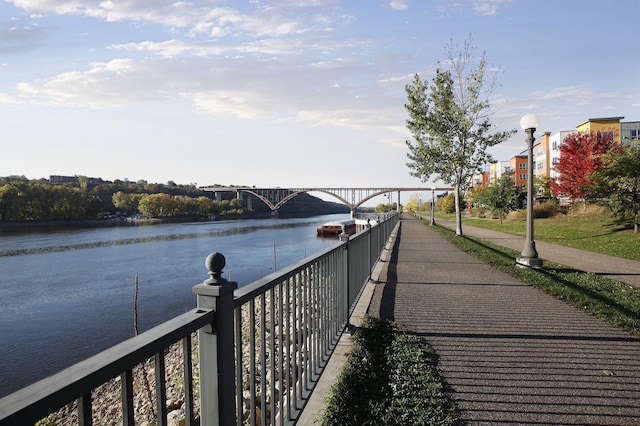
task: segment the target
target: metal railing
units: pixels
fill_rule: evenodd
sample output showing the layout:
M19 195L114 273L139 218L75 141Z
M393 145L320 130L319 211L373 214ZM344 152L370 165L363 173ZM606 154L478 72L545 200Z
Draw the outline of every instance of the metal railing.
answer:
M181 379L183 383L183 413L186 425L285 425L294 424L343 331L356 301L398 220L396 215L343 241L336 246L240 288L221 277L225 263L224 256L214 252L205 260L211 278L193 287L198 307L69 368L0 399L0 425L31 425L75 400L78 425L90 425L98 421L93 406L95 389L114 378L119 378L122 425L134 425L134 368L153 357L154 383L148 397L154 399L157 425L167 424L166 353L168 347L177 342L181 347ZM197 332L197 340L192 342L193 332ZM193 352L193 344L197 344L198 353Z

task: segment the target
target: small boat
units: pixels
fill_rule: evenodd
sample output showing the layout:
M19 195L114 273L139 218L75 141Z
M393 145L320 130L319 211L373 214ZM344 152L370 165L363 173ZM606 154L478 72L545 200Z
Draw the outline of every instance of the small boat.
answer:
M348 220L333 221L325 223L321 227L317 228L317 236L335 236L340 235L343 231L349 235L352 235L356 233L356 223L354 219L346 219Z

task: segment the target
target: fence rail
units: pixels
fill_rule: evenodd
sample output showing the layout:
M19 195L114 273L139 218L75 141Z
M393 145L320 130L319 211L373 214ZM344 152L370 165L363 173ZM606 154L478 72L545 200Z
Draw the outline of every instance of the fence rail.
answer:
M211 277L193 288L198 307L69 368L0 399L0 425L31 425L69 403L76 402L78 425L92 425L95 421L92 391L114 377L119 377L122 424L134 425L134 367L153 357L155 413L158 426L167 424L167 408L165 351L177 341L182 347L182 378L184 385L182 409L186 425L285 425L294 424L346 325L351 312L398 219L395 214L383 221L349 238L346 234L340 244L240 288L221 277L224 266L224 256L214 252L205 260ZM192 336L197 331L197 355L193 353ZM197 395L199 404L193 404Z

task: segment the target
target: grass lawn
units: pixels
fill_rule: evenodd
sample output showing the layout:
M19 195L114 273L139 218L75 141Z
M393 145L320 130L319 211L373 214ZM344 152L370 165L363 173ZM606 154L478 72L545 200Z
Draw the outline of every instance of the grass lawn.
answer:
M635 234L630 221L621 221L608 215L605 210L593 209L584 214L561 215L551 218L535 218L534 239L584 250L640 261L640 234ZM505 219L501 225L499 220L468 217L463 217L463 232L465 224L503 232L524 237L526 232L526 220L518 219ZM436 214L438 217L448 220L455 220L455 215Z

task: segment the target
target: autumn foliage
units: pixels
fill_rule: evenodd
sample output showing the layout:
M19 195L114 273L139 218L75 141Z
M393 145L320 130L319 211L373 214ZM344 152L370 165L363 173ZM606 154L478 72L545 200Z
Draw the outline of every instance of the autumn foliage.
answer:
M591 196L593 182L590 175L601 168L601 161L600 156L617 148L613 138L613 132L577 132L567 136L560 147L560 157L554 168L559 174L558 180L550 182L550 187L554 196L569 196L572 201L576 199L587 199Z

